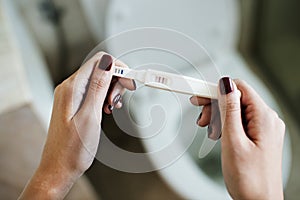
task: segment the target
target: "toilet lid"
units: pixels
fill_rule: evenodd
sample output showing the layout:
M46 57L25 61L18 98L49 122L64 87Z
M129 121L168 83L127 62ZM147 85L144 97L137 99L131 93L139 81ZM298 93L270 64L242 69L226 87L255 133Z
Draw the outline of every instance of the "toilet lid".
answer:
M123 31L143 27L161 27L175 30L187 35L195 40L205 47L205 48L211 55L216 56L222 52L235 48L238 35L239 26L239 18L238 5L236 0L191 0L187 1L173 0L166 0L162 1L154 0L112 0L108 7L106 18L106 29L105 27L106 38L110 37ZM107 46L109 52L113 53L118 50L118 45L111 44ZM196 60L200 55L194 55Z

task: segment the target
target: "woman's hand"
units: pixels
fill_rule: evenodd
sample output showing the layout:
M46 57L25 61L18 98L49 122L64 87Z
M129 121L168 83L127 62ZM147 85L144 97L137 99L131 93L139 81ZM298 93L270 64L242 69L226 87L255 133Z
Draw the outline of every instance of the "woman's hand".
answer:
M46 143L44 149L39 167L21 195L21 199L63 199L75 181L89 168L92 163L98 147L101 129L102 109L106 114L111 114L113 108L119 108L122 106L121 97L125 89L135 90L135 83L128 79L122 79L112 78L113 73L111 69L113 65L128 67L121 62L113 59L110 55L100 52L93 57L88 61L74 74L58 86L55 90L54 102L51 120Z
M209 99L205 99L196 97L191 97L191 102L195 105L204 105L202 115L197 122L201 126L205 126L211 123L209 130L209 134L210 138L216 139L220 136L221 124L222 128L221 146L222 150L222 169L225 182L228 190L233 199L283 199L282 172L281 166L282 160L282 153L285 129L285 124L272 109L268 107L256 92L246 83L240 80L233 81L229 78L225 77L220 80L219 85L220 89L219 94L218 103L214 102L211 103ZM215 115L219 115L222 123L218 122L218 117ZM241 90L241 98L236 90Z

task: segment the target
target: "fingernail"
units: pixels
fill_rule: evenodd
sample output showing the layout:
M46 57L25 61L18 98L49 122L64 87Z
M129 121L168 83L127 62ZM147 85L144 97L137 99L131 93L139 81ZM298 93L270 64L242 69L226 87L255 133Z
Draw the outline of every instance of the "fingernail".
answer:
M133 79L132 81L134 86L134 90L136 90L136 86L137 88L136 83Z
M222 135L222 132L220 131L217 139L220 139Z
M119 102L121 98L121 94L119 94L115 96L113 100L113 104L115 105L119 103L117 102Z
M202 116L202 112L201 112L196 122L197 122L197 125L200 120Z
M207 130L208 135L209 139L211 134L212 134L212 130L213 131L211 126L209 124Z
M111 112L114 108L114 106L110 105L108 105L108 108Z
M103 55L98 66L99 68L106 71L110 71L110 70L112 66L113 61L111 56L106 54L104 55Z
M219 84L220 93L223 95L229 94L229 93L233 92L233 85L232 80L228 77L224 77L220 79Z
M193 97L195 96L191 96L189 99L192 104Z

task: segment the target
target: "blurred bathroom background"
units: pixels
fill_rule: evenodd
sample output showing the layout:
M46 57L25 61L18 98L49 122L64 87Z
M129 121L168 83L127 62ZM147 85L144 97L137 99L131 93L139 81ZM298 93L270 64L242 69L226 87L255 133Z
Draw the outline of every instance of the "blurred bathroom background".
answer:
M300 86L299 82L300 70L300 1L294 0L261 1L257 0L167 0L163 1L151 0L63 0L0 0L0 157L0 199L16 199L38 164L47 131L51 111L54 88L77 69L92 49L106 38L130 29L144 27L157 27L168 28L182 32L200 42L204 41L214 59L219 60L221 73L249 80L274 107L287 124L287 134L284 153L285 199L300 199L300 134L299 130L300 120ZM157 199L216 199L216 194L206 192L215 188L222 194L224 187L220 166L220 150L218 144L208 158L201 160L193 156L200 146L195 142L181 159L162 170L144 173L127 173L109 167L96 160L88 171L76 184L66 199L128 199L132 200L143 199L148 200ZM150 145L136 137L130 137L118 128L112 116L103 116L103 130L109 130L107 137L116 145L131 152L145 152L152 150ZM114 55L115 47L105 46L102 50ZM158 160L149 157L149 162L156 166ZM205 188L198 188L190 182L202 184ZM193 181L185 176L195 173Z

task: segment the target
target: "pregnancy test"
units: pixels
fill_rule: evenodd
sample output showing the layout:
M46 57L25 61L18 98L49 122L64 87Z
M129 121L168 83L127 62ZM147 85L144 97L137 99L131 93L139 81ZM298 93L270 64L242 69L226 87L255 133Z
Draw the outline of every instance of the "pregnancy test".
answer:
M217 91L217 84L208 82L190 77L171 73L155 70L150 69L144 70L138 70L119 67L115 66L113 75L119 77L133 79L142 83L146 86L159 89L190 95L208 98L213 99L217 99L218 96Z
M133 79L142 83L147 86L160 89L181 93L196 96L208 98L213 99L218 99L217 88L217 84L212 83L190 77L171 73L164 72L156 70L149 69L145 70L137 70L119 67L115 67L113 75L124 78ZM204 158L214 147L218 140L212 140L206 135L203 141L198 154L199 158ZM241 97L240 91L238 90L239 97Z

